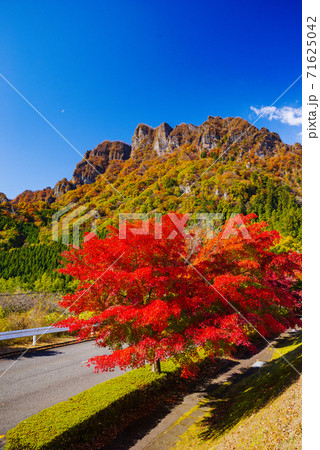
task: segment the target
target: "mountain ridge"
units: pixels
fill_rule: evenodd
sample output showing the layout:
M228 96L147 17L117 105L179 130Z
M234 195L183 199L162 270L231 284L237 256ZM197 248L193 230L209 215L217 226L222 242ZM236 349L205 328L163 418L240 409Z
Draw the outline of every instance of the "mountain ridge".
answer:
M277 248L301 250L301 144L288 145L282 142L279 136L264 128L258 129L241 118L214 118L210 116L202 125L180 124L173 128L168 124L164 123L155 128L140 123L134 133L131 145L118 141L105 141L85 154L87 160L80 161L75 168L73 178L60 180L54 187L36 191L26 191L10 202L5 195L0 193L0 283L3 289L19 288L32 289L48 280L52 289L56 289L57 283L65 288L67 284L54 270L63 247L62 242L52 242L53 214L75 204L74 211L80 206L84 213L95 211L97 232L100 237L107 236L110 225L118 227L120 214L127 213L151 214L172 212L191 215L191 221L194 214L220 214L222 223L233 214L256 214L259 221L265 221L270 229L277 230L282 237ZM92 221L83 221L80 232L91 231ZM73 228L78 216L70 221L69 235L71 240Z
M155 128L141 122L135 129L130 145L122 141L114 141L106 140L99 144L92 150L86 151L83 158L76 166L70 180L64 178L56 183L53 188L47 187L41 190L32 191L27 190L18 195L15 199L11 200L12 204L17 204L26 202L43 201L51 205L67 192L85 184L93 184L99 175L104 175L110 166L112 161L116 161L121 164L132 159L139 163L151 158L160 158L173 153L184 147L192 146L197 149L199 155L192 154L192 158L199 157L207 152L217 152L217 158L222 158L228 155L236 146L235 157L242 158L247 151L259 158L266 158L271 157L281 150L290 152L294 149L301 150L301 145L297 143L290 145L283 143L278 134L270 131L264 127L259 129L241 117L229 117L225 118L208 116L207 120L200 125L182 123L172 128L166 121Z

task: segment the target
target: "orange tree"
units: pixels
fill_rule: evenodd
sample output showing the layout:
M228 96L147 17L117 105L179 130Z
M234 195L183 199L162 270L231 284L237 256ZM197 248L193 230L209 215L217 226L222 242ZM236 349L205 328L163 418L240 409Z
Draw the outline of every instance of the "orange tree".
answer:
M160 361L172 356L182 365L182 376L188 377L196 373L200 350L210 357L229 353L238 346L252 347L252 340L256 332L265 337L275 335L290 326L299 323L294 314L300 307L300 297L293 289L301 268L300 254L294 253L273 254L269 249L281 238L276 231L266 231L267 223L251 223L255 216L240 217L230 227L230 222L213 239L190 246L190 239L197 242L191 230L188 238L177 229L167 214L162 220L162 236L155 221L151 219L148 234L137 234L137 227L127 230L126 238L120 239L118 229L110 227L108 236L104 239L94 238L84 243L82 248L64 252L64 268L59 270L79 281L77 292L65 296L60 304L73 314L60 325L69 327L70 331L75 331L79 340L90 337L94 331L96 345L110 348L111 354L95 357L88 361L94 364L97 371L111 370L118 366L122 368L142 366L147 363L153 364L154 370L160 370Z

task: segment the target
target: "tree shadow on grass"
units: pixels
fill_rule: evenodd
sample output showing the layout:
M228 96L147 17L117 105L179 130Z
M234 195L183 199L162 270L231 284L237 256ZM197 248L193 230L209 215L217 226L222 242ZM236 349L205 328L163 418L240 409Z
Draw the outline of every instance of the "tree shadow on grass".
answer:
M280 357L272 360L260 369L252 368L243 371L242 373L233 375L227 382L228 383L213 385L207 398L206 406L213 408L208 415L200 423L201 432L199 438L202 440L213 440L218 438L235 426L242 420L250 416L265 406L271 401L275 399L299 378L302 367L301 344L301 332L283 339L274 346L280 349L288 346L288 352L284 354L284 358Z
M274 346L276 349L286 347L297 344L301 344L302 340L302 330L293 330L288 333L288 336L282 338L280 337L275 340L276 344Z
M187 380L183 379L178 375L176 380L172 385L168 385L168 389L163 394L159 396L151 409L146 405L144 414L140 414L140 417L130 423L117 437L99 449L103 450L126 450L132 447L158 425L164 417L166 417L175 407L183 402L185 396L192 393L205 392L207 384L212 380L212 376L217 376L229 370L239 363L227 359L221 358L215 363L208 359L203 362L200 372L196 380ZM187 411L191 406L186 406ZM137 416L139 415L137 410Z

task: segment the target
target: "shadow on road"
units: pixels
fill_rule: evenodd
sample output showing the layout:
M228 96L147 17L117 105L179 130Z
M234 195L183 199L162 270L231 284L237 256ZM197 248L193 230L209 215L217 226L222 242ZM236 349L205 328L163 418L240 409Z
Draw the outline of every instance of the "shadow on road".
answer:
M27 350L23 355L23 353L13 354L1 357L1 360L13 360L25 358L31 359L29 358L46 357L51 356L59 354L62 354L62 352L58 350L51 349L47 349L39 350L29 349L31 350Z

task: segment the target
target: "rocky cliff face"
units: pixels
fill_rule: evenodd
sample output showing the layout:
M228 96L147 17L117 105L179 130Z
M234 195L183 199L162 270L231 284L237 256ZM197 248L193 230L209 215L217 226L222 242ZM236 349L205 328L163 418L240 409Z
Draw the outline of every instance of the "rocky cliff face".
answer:
M28 190L24 191L20 194L13 200L11 200L11 203L16 204L25 202L26 203L31 203L37 201L49 202L48 201L48 200L52 194L52 189L49 187L46 188L41 190L34 191Z
M8 203L8 200L5 194L1 192L0 193L0 204L4 204Z
M220 153L228 154L230 147L236 145L244 150L253 150L256 156L261 157L274 154L280 146L284 145L279 137L276 133L272 133L265 128L259 130L248 122L240 118L225 118L209 116L207 120L202 125L198 126L190 124L181 124L172 129L166 122L155 128L143 124L139 124L134 133L132 140L132 157L137 158L142 156L146 157L163 156L164 154L171 153L183 145L188 146L193 145L199 152L219 149Z
M65 178L64 178L56 184L54 188L50 199L49 198L49 203L51 203L54 201L66 192L68 191L76 188L76 184L75 186L71 181L69 181Z
M191 125L182 124L175 127L174 129L166 123L162 123L159 127L153 128L144 124L139 124L134 133L132 140L132 157L134 158L141 154L141 151L145 150L149 150L149 156L162 156L167 153L170 153L189 140L188 138L190 134L194 132L198 127Z
M99 174L103 174L107 169L111 161L119 160L124 161L130 158L131 150L131 146L119 141L104 141L93 150L86 152L82 161L77 164L70 181L65 178L58 182L52 190L49 186L45 189L37 191L33 191L27 190L17 196L12 202L15 203L39 201L43 201L51 204L57 200L62 195L68 191L75 189L79 186L85 184L90 184L94 182Z
M131 150L131 146L119 141L104 141L95 148L94 150L86 152L82 161L77 164L70 182L74 185L90 184L93 183L99 174L103 174L106 170L111 160L120 160L124 161L130 158Z
M119 141L104 141L94 149L86 152L82 161L77 164L70 182L65 178L57 183L53 189L47 188L40 191L25 191L16 198L12 203L39 201L44 201L50 204L57 200L62 195L68 191L76 188L81 185L94 183L98 175L104 173L108 170L115 172L115 178L122 167L116 169L114 164L119 165L130 159L138 164L149 158L160 158L175 151L192 149L192 158L197 158L203 153L214 151L220 158L224 158L231 152L233 157L240 159L247 154L251 157L266 158L272 157L281 150L289 150L297 147L301 151L301 144L290 146L283 143L278 135L265 128L258 129L242 118L225 118L209 116L207 120L200 126L183 123L172 128L169 124L163 123L155 128L145 124L139 124L134 132L132 139L132 146Z

